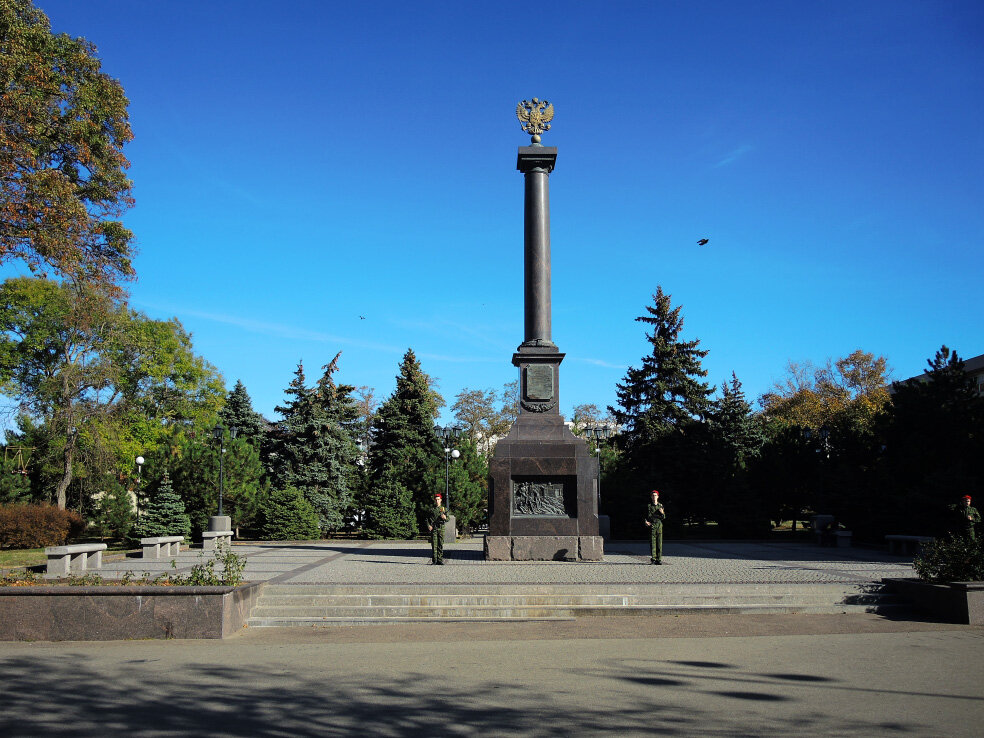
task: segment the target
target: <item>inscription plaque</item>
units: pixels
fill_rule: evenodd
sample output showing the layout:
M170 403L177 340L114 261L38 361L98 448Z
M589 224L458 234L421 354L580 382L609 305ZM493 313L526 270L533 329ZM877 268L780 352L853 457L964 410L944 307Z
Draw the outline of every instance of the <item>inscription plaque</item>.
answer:
M526 395L528 399L535 400L548 400L552 399L554 394L553 383L553 366L538 364L526 367Z
M528 481L515 483L513 493L513 514L520 515L563 516L567 515L564 499L564 484L560 482L537 482Z

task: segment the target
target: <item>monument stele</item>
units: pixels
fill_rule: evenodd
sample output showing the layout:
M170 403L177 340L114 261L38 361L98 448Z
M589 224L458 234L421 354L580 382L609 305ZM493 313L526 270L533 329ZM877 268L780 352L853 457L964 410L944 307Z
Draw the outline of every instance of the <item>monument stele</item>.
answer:
M507 436L498 442L489 466L489 532L485 540L485 557L489 560L540 560L597 561L603 558L603 542L599 534L597 501L598 461L590 453L586 442L574 436L564 422L559 410L560 387L559 367L564 358L551 337L551 276L548 178L556 163L557 149L541 145L541 135L550 129L555 110L548 101L536 98L518 103L516 112L524 131L532 135L531 145L518 147L517 168L525 177L524 214L524 338L511 359L520 372L520 411Z

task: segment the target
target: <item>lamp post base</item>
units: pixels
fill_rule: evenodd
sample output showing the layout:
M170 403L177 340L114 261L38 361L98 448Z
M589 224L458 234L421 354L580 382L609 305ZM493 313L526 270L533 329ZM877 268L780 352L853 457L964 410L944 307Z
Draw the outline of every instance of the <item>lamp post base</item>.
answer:
M232 530L231 521L231 516L213 516L209 518L209 524L208 531L228 531Z

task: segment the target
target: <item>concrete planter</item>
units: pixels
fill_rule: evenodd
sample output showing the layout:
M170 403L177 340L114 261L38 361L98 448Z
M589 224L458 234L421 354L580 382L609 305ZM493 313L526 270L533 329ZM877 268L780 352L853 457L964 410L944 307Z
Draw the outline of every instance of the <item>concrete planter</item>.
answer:
M263 581L235 586L75 586L62 585L21 587L0 587L0 640L110 640L179 638L184 639L218 639L234 634L243 627L263 586Z
M984 582L966 582L934 583L916 579L884 578L883 582L890 591L908 600L921 610L927 611L949 622L977 625L984 625Z

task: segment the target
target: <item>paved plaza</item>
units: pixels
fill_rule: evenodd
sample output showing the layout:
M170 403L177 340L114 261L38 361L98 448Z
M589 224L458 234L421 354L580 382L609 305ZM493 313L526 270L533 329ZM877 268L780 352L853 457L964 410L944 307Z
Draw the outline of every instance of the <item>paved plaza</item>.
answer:
M44 736L311 736L646 736L978 736L984 717L984 627L930 622L909 614L786 615L688 613L645 617L588 616L561 622L439 623L308 628L248 628L228 639L112 642L0 643L0 734L7 738ZM665 567L649 566L644 543L611 543L601 563L483 562L480 538L448 546L445 567L428 566L429 548L424 542L236 543L234 551L247 557L247 579L281 583L755 583L865 583L912 573L909 560L862 548L836 549L777 543L667 542ZM172 570L169 562L117 557L105 562L104 576ZM182 552L177 569L184 572L200 561L200 550Z
M445 567L430 566L430 545L423 541L346 541L246 543L234 544L233 551L247 559L245 579L288 584L362 583L367 584L493 584L758 583L864 583L880 581L884 577L912 577L911 559L863 548L823 548L815 545L771 542L669 541L664 545L664 566L650 566L647 542L614 542L607 544L603 562L486 562L482 555L482 537L476 537L446 546ZM152 574L169 571L187 572L205 556L199 549L182 551L173 569L169 560L149 561L138 558L107 557L101 575L106 578L120 577L127 571Z
M984 714L984 631L981 627L894 621L870 615L822 616L699 616L658 618L584 618L575 623L471 624L258 629L220 641L153 641L82 643L0 643L0 735L9 738L48 736L224 736L285 737L372 736L416 738L420 736L794 736L979 736Z

